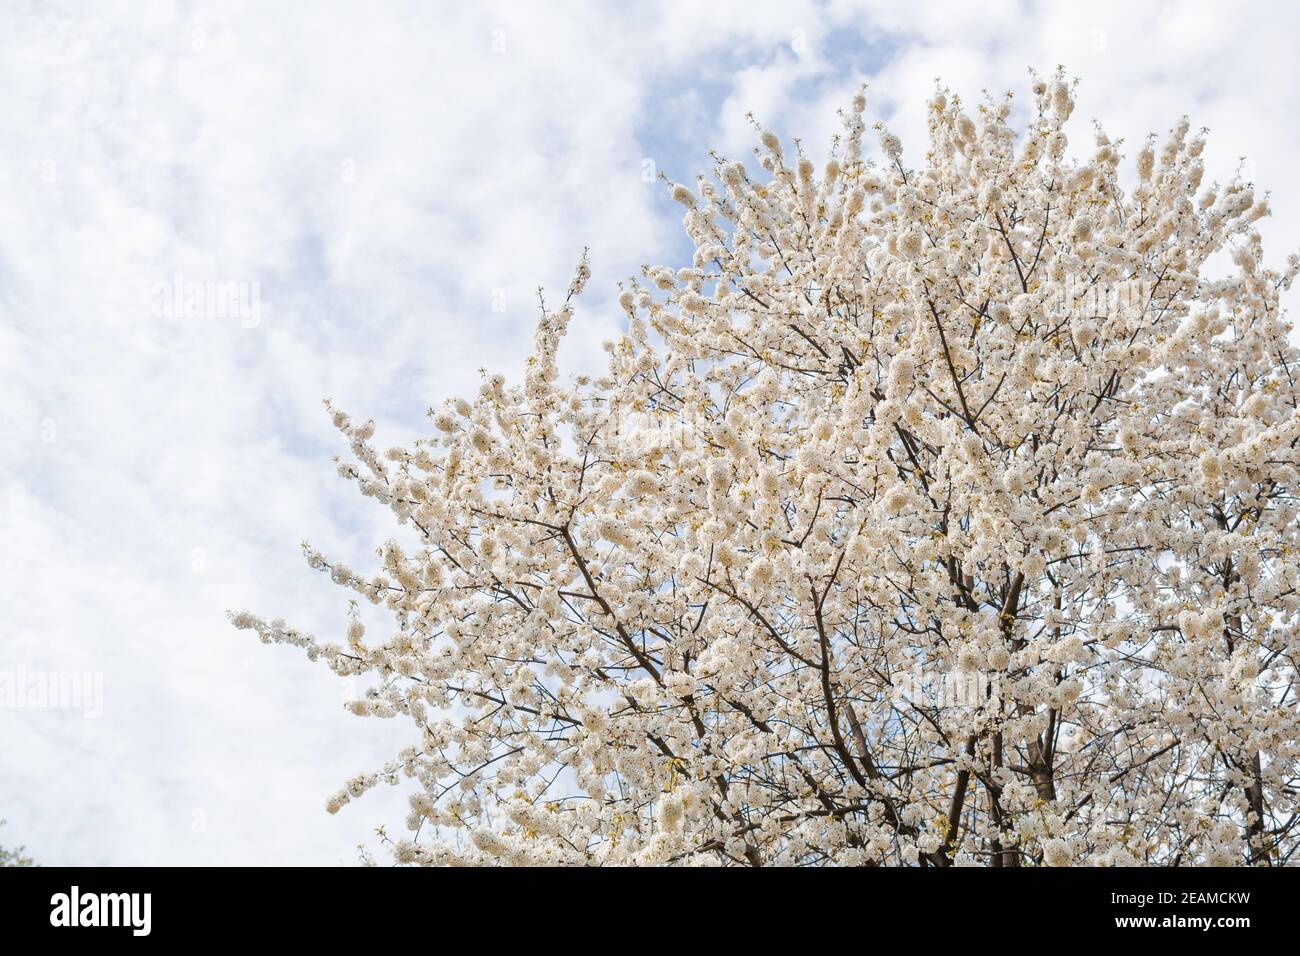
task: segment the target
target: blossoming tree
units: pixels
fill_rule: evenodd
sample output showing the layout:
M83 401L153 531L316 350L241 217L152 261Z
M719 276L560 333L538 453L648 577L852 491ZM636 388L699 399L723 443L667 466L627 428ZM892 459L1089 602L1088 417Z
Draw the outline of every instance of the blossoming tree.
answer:
M927 163L909 168L897 137L879 127L882 162L864 159L863 95L844 114L845 131L822 169L763 129L755 166L718 158L714 177L670 187L696 251L689 268L648 268L620 294L627 324L602 377L559 382L556 353L588 274L585 257L562 305L543 309L521 386L490 376L476 395L431 411L434 437L378 454L372 426L330 409L352 452L339 471L405 526L369 577L306 547L311 565L394 616L391 631L372 641L354 612L337 643L241 612L232 618L267 641L296 644L343 676L373 675L373 690L348 705L356 714L411 720L414 742L387 765L357 777L328 802L333 812L379 782L411 779L409 835L391 844L399 863L1031 865L1285 863L1297 852L1299 724L1297 716L1297 358L1278 299L1300 268L1266 269L1253 223L1268 211L1249 183L1203 184L1202 137L1180 121L1162 146L1142 145L1128 192L1120 188L1120 147L1101 132L1083 160L1066 154L1073 92L1061 74L1036 82L1028 123L1013 131L1010 95L972 111L947 90L930 100Z
M9 848L0 845L0 867L30 867L34 865L32 858L25 855L25 847ZM4 825L5 821L0 819L0 826Z

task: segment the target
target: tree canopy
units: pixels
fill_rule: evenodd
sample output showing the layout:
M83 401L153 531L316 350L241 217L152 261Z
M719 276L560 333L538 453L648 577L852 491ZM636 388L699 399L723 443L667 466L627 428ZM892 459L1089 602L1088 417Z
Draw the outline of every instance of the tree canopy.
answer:
M410 780L409 835L391 842L396 861L417 863L1086 865L1286 863L1296 853L1297 789L1297 357L1278 298L1299 267L1266 268L1255 222L1269 210L1251 182L1203 183L1205 136L1186 121L1137 147L1135 171L1100 128L1079 156L1066 143L1074 89L1062 74L1034 79L1028 115L1014 124L1011 95L968 106L948 89L932 95L924 165L909 167L897 136L878 125L879 158L865 158L865 93L843 112L844 130L821 167L763 127L753 163L724 159L694 187L668 183L696 252L685 268L649 267L620 292L627 323L602 375L561 381L556 356L589 273L585 256L562 304L542 306L522 383L486 375L478 394L431 408L431 437L380 453L373 428L329 407L351 450L338 471L403 526L368 573L306 547L308 561L358 598L391 610L391 626L373 640L354 609L339 640L323 640L243 611L231 617L266 641L296 645L343 676L371 675L374 689L348 705L355 714L411 721L412 745L329 798L334 812L380 782Z

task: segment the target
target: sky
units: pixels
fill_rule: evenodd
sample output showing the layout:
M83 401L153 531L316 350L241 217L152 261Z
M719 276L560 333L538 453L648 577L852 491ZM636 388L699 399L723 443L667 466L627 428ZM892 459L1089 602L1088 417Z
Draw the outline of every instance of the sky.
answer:
M349 775L377 769L412 738L406 726L346 714L344 682L291 647L266 647L227 624L226 609L245 609L336 641L346 625L347 595L302 560L302 540L364 571L396 526L391 515L336 476L332 458L347 451L320 403L327 398L359 420L374 417L379 448L425 435L427 407L477 388L482 368L517 379L530 346L539 285L561 298L579 253L589 247L593 275L560 355L566 370L594 369L620 324L616 283L647 264L687 265L690 251L658 173L686 183L711 166L709 150L747 160L755 138L747 114L818 159L838 127L837 112L866 81L868 119L888 122L913 164L924 161L924 106L939 79L969 102L1010 89L1028 101L1029 67L1080 78L1071 143L1088 148L1094 119L1132 148L1186 116L1210 130L1206 181L1241 170L1271 195L1273 215L1259 225L1272 266L1300 247L1300 64L1293 55L1300 11L1293 3L782 2L549 3L11 2L0 4L0 450L0 815L0 844L22 844L42 864L354 864L379 823L398 831L406 807L402 788L381 788L330 817L323 805Z

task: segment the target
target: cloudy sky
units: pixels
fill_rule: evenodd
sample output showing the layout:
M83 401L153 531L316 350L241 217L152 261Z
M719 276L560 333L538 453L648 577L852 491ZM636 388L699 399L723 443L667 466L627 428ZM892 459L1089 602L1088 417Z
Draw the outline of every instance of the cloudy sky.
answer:
M383 789L329 817L322 804L348 775L377 768L407 740L405 728L345 714L342 682L289 647L265 647L226 624L226 608L245 608L333 639L342 633L347 596L301 560L303 539L363 570L394 525L334 474L331 458L345 449L320 406L326 396L357 418L375 418L381 448L422 434L428 405L477 386L480 366L517 376L527 350L539 284L561 294L580 249L590 247L594 275L561 357L570 370L592 366L618 323L614 284L646 263L685 264L677 213L653 174L691 181L713 149L743 159L752 145L747 112L817 156L837 127L836 109L866 80L870 116L890 122L914 162L923 156L924 103L939 78L972 101L983 91L1027 90L1029 66L1080 77L1074 142L1090 143L1092 118L1133 145L1186 115L1211 131L1207 179L1244 169L1272 195L1274 214L1261 228L1273 264L1300 245L1300 68L1293 54L1300 17L1293 4L1165 3L709 3L261 3L5 3L0 14L0 599L0 681L91 674L81 706L43 707L31 693L0 708L0 843L22 843L45 864L351 864L379 821L401 821L402 793Z

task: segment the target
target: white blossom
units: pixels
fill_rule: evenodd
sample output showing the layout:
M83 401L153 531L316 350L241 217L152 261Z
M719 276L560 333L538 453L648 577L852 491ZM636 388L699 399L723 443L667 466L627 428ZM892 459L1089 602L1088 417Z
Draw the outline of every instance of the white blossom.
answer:
M343 677L370 682L347 706L356 714L411 722L412 743L393 763L351 779L326 805L334 813L378 784L408 781L411 835L391 848L399 863L1111 865L1277 863L1297 850L1300 718L1296 717L1299 362L1278 298L1300 267L1268 268L1253 222L1267 210L1242 181L1201 186L1203 141L1181 120L1167 139L1139 149L1134 191L1122 191L1120 146L1099 130L1074 159L1064 132L1075 101L1060 73L1036 82L1028 127L1013 131L1009 98L968 105L948 89L932 97L924 167L908 167L899 137L879 129L883 163L864 158L865 96L855 97L830 161L788 166L775 133L760 131L759 171L722 157L697 189L670 185L696 253L686 268L648 267L617 298L627 332L607 344L607 372L563 384L557 354L590 271L584 253L561 309L542 307L522 382L487 377L478 394L439 405L428 438L380 457L370 444L376 426L328 408L350 451L338 474L394 513L399 535L364 572L305 546L308 563L392 622L367 629L355 608L327 642L241 611L231 621L267 642L296 645Z

